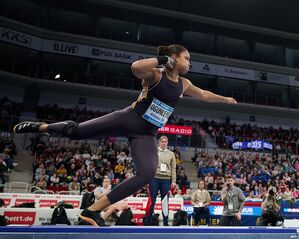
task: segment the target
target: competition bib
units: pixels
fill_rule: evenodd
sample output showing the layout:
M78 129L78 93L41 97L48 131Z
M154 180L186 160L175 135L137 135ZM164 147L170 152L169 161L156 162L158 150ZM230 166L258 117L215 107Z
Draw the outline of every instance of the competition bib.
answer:
M151 104L146 111L142 117L146 120L158 127L161 127L165 125L169 117L172 113L174 109L166 104L154 98Z

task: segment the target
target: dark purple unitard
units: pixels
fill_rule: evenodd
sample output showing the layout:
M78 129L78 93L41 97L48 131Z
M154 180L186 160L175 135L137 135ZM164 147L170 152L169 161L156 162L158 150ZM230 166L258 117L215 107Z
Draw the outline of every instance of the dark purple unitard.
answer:
M69 121L55 123L49 124L48 131L58 133L73 139L83 139L95 137L128 137L131 148L131 155L135 165L136 175L126 180L115 187L107 196L111 204L121 200L131 195L150 182L155 177L158 161L157 140L156 136L158 127L147 121L142 116L151 104L154 98L172 107L177 104L183 91L183 85L180 77L178 82L174 82L168 79L164 73L162 73L161 81L152 86L144 89L137 100L133 105L122 110L116 111L98 118L83 122L79 124Z

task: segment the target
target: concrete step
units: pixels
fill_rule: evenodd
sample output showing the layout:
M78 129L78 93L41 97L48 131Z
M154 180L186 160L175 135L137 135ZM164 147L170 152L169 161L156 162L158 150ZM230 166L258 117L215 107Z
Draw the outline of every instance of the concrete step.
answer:
M13 182L16 181L20 182L31 183L32 179L33 172L32 165L34 161L34 156L31 156L29 151L19 150L17 155L14 158L14 162L18 164L11 172L9 175L9 182Z
M198 180L197 176L197 172L196 168L193 164L192 160L191 159L194 155L194 149L192 148L187 148L185 151L181 152L181 156L183 161L185 170L185 174L187 175L188 179L190 182L190 189L192 190L196 188L197 188L197 184Z

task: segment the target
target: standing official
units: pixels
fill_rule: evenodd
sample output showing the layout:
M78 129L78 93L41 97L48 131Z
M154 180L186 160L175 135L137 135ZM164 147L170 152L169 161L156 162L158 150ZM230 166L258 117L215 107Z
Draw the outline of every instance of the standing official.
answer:
M149 186L150 191L149 200L150 205L149 209L146 213L146 224L152 224L152 217L154 210L156 199L159 191L160 191L162 208L163 224L164 226L168 226L168 213L169 215L168 202L169 200L168 193L171 187L175 187L176 183L176 159L174 153L167 148L168 144L168 138L165 136L161 136L159 140L158 157L158 166L155 178L151 182Z
M224 206L222 216L220 220L220 225L223 226L240 226L241 224L241 213L245 203L245 197L241 189L235 186L234 185L234 180L232 176L227 176L226 181L226 186L222 189L221 194L221 199L224 203Z

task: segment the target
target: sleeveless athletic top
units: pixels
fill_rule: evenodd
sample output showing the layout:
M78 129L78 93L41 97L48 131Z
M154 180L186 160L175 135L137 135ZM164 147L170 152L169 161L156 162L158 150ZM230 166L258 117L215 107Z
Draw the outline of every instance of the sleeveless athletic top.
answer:
M152 109L162 117L168 117L172 113L173 109L177 104L182 96L183 92L183 83L181 78L179 77L177 83L169 79L164 71L162 71L162 75L159 81L153 85L148 87L144 87L137 100L132 104L132 108L140 115L143 116L147 113L149 109ZM154 124L159 127L164 125L158 125ZM163 110L164 109L168 112L164 112ZM149 121L151 120L146 119ZM145 118L147 117L142 117Z

